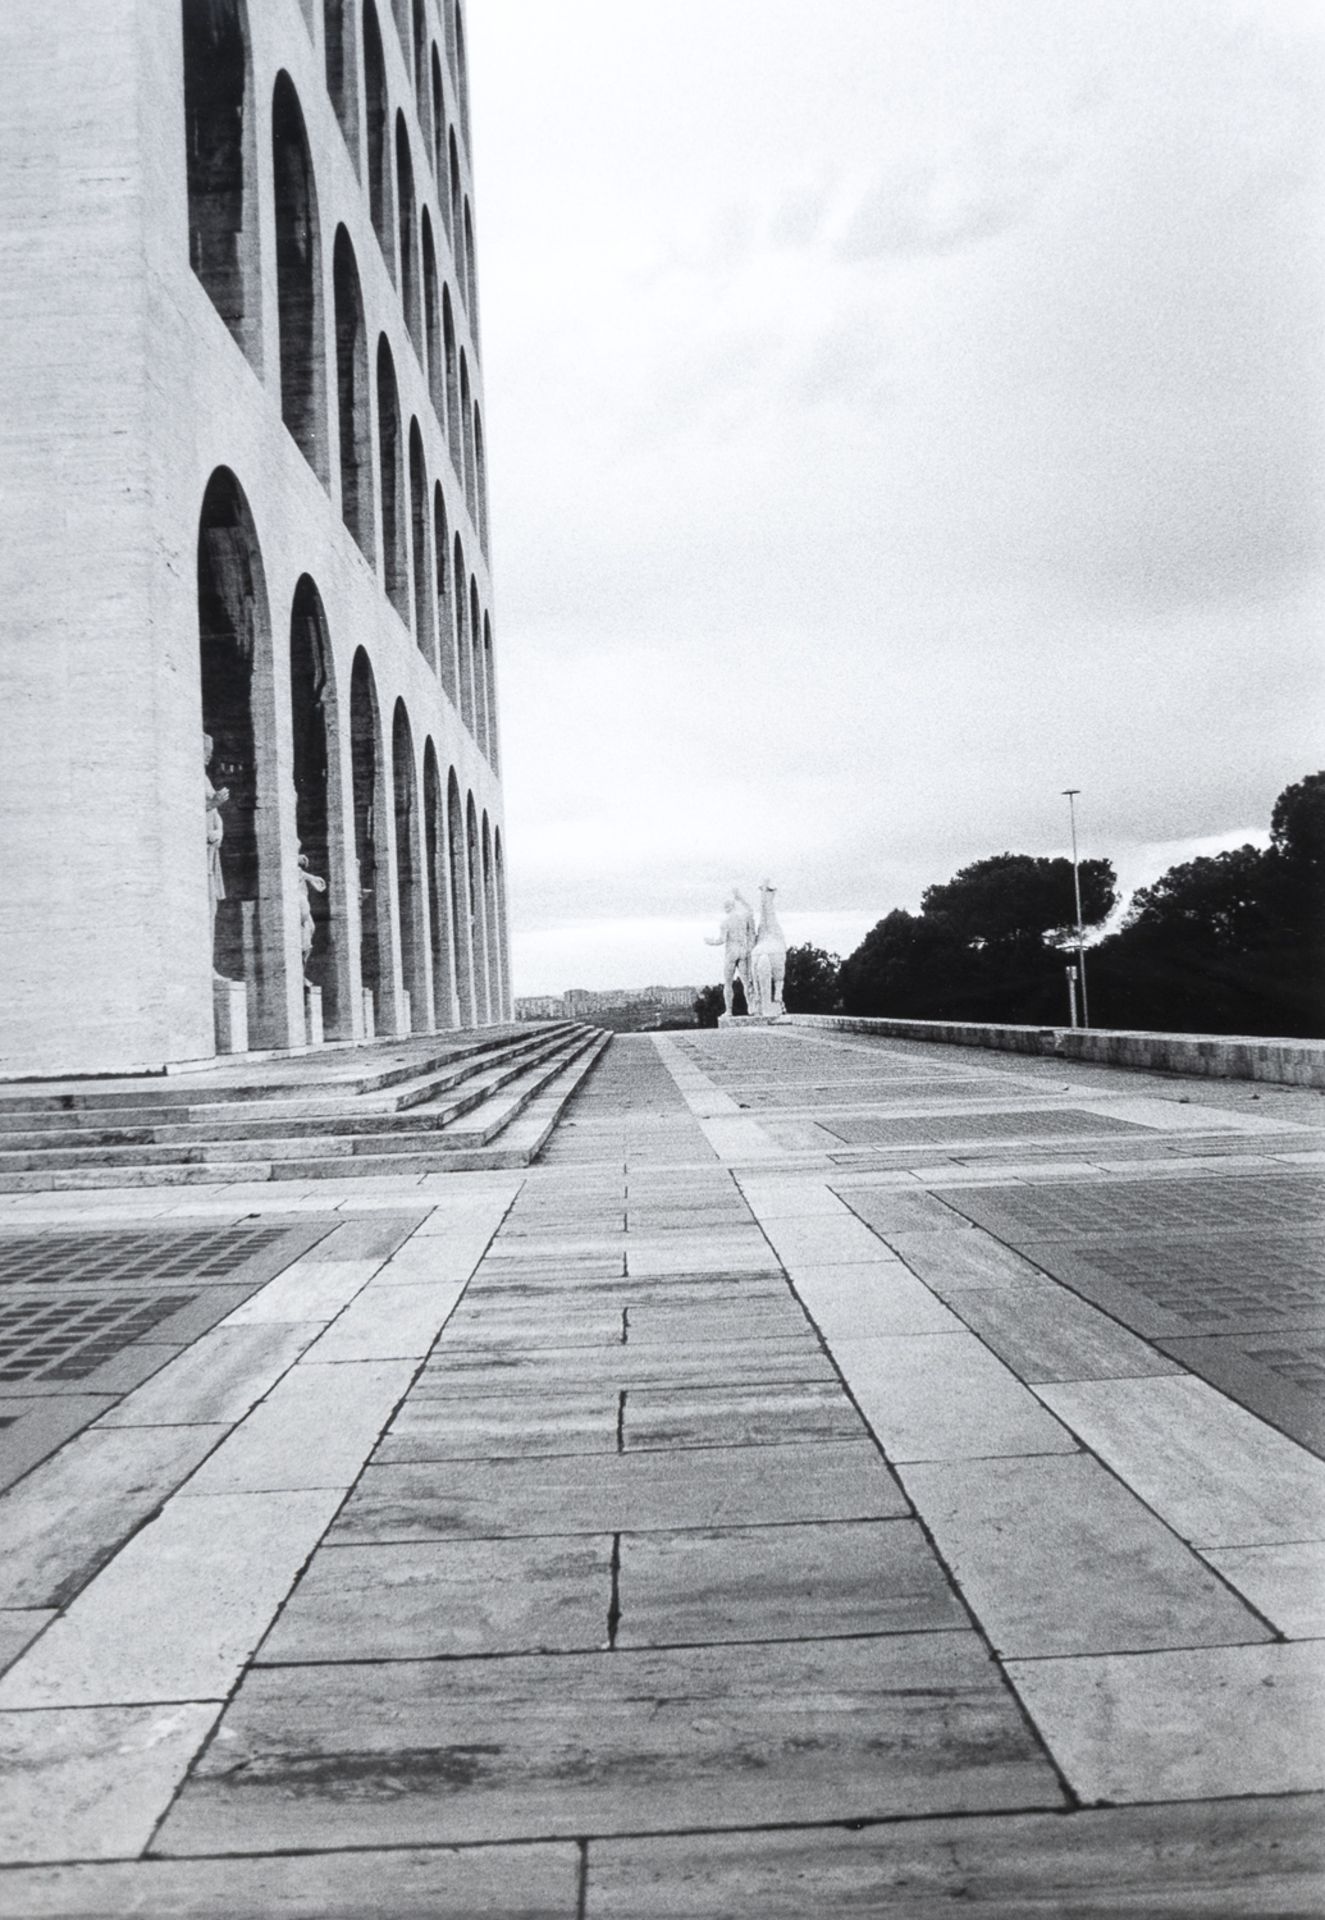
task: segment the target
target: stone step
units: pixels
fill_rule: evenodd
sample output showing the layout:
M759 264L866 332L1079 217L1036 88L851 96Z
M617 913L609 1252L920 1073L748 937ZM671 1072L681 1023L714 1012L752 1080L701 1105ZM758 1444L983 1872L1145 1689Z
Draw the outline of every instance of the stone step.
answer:
M24 1116L41 1116L54 1123L80 1124L76 1116L90 1116L93 1124L108 1111L125 1110L141 1118L147 1113L249 1102L362 1097L400 1087L457 1066L463 1073L476 1057L502 1047L527 1045L533 1037L573 1027L572 1021L531 1026L522 1022L452 1034L431 1034L308 1053L277 1071L265 1062L263 1070L228 1065L211 1070L112 1079L103 1084L65 1083L44 1090L0 1087L0 1131L10 1124L24 1125Z
M48 1151L36 1167L2 1166L0 1192L91 1190L103 1188L323 1179L520 1167L528 1164L545 1142L566 1104L609 1043L611 1036L581 1025L560 1031L557 1045L544 1048L536 1059L488 1069L486 1090L476 1089L457 1118L424 1131L425 1148L416 1130L378 1135L346 1134L310 1140L275 1137L245 1143L213 1142L187 1148L188 1158L159 1162L131 1152L111 1162L106 1154L76 1168L56 1165ZM215 1157L194 1158L198 1151L215 1153ZM241 1143L254 1157L234 1151Z
M149 1166L321 1158L344 1153L420 1150L419 1135L435 1136L511 1081L550 1061L554 1072L577 1038L560 1035L540 1047L522 1050L516 1059L506 1055L481 1072L474 1072L459 1094L406 1114L338 1115L280 1125L269 1116L262 1121L244 1123L238 1133L214 1125L153 1130L143 1139L70 1144L67 1134L51 1134L40 1148L0 1148L0 1173L130 1164Z
M161 1146L170 1144L270 1138L277 1130L284 1137L402 1128L430 1129L475 1103L473 1089L486 1087L495 1075L510 1074L566 1044L578 1029L564 1025L550 1035L546 1029L496 1050L484 1050L480 1057L411 1085L407 1091L383 1103L373 1098L355 1100L356 1113L346 1101L309 1103L256 1102L236 1118L236 1105L180 1108L161 1124L90 1128L81 1114L78 1125L0 1132L0 1166L13 1163L7 1156L21 1152L74 1151ZM449 1101L437 1097L459 1089Z

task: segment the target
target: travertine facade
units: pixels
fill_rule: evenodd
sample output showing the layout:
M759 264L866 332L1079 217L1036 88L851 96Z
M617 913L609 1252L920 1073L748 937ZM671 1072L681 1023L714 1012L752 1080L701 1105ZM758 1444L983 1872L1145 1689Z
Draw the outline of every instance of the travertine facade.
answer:
M217 1045L212 972L244 980L250 1047L298 1046L307 1036L300 936L300 850L327 890L309 893L316 925L309 965L330 1037L404 1033L510 1017L463 15L452 0L63 0L6 0L0 11L0 293L5 321L0 357L0 820L0 1072L123 1071L209 1055ZM205 822L204 732L215 740L211 782L229 791L213 947Z

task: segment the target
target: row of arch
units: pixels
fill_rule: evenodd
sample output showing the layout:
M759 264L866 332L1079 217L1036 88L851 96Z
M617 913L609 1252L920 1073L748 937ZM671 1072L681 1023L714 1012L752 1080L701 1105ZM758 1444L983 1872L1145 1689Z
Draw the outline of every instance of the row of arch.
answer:
M250 52L243 0L214 0L205 8L184 0L185 125L191 263L225 322L255 365L260 365L260 265L253 220ZM400 294L405 323L426 378L430 399L483 550L489 546L484 431L465 346L459 345L450 285L442 274L432 214L416 193L408 125L401 110L390 120L380 33L372 0L362 0L368 100L370 214L380 244ZM277 75L272 98L272 152L282 415L296 442L325 485L330 483L329 431L326 419L323 272L317 189L302 106L288 72ZM442 196L444 225L454 231L460 296L473 315L475 290L472 219L467 198L462 199L453 132L448 162L451 189ZM353 247L343 226L333 248L338 331L346 305L340 255ZM362 309L357 265L351 275L354 302Z
M326 1036L348 1038L479 1025L509 1017L510 997L503 844L500 827L442 757L430 732L418 729L403 698L386 711L367 652L356 650L347 686L339 686L323 601L310 574L300 576L289 611L288 656L279 675L260 547L247 498L232 471L220 467L207 484L199 519L197 578L202 732L212 740L211 782L223 794L220 897L214 909L212 962L216 972L248 987L251 1045L281 1045L303 1036L299 952L290 902L298 898L300 858L325 888L307 890L313 930L303 978L319 990ZM288 666L288 721L277 711ZM293 783L293 817L281 798Z

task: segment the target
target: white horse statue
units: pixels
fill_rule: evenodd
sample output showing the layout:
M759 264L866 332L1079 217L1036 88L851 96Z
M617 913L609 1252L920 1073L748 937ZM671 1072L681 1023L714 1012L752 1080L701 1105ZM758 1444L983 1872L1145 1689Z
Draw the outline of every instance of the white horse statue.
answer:
M760 885L761 909L752 955L752 966L757 1004L749 1010L765 1017L778 1017L783 1013L782 996L787 942L776 912L774 884L767 880Z

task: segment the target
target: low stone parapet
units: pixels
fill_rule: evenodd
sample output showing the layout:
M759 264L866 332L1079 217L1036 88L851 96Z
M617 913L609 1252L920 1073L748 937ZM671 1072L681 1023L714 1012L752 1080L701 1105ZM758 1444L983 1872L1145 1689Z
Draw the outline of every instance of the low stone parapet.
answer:
M987 1048L1134 1069L1325 1088L1325 1040L1053 1027L835 1015L787 1014L783 1022L799 1026Z

